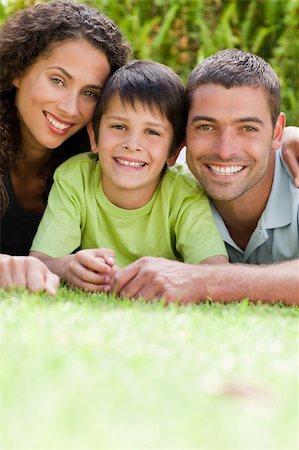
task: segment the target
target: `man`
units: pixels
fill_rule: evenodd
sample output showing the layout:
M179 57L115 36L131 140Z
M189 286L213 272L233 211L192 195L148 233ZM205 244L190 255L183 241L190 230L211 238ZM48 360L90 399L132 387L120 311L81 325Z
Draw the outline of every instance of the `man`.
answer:
M213 201L212 206L215 217L227 247L231 262L251 263L251 265L240 264L204 266L189 265L157 258L142 258L117 274L116 292L123 295L148 299L163 297L168 301L197 302L208 299L225 302L239 300L245 297L266 302L283 301L288 304L299 304L299 243L298 220L299 194L283 162L279 151L285 122L285 115L280 112L280 88L278 78L270 66L258 56L232 49L219 52L203 61L191 74L187 83L187 99L189 111L187 129L187 162L191 171L204 187Z

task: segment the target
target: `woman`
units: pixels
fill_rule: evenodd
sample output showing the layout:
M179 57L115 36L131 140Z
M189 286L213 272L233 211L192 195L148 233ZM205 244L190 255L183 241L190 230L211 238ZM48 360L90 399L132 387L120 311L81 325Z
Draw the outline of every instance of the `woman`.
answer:
M92 118L97 98L104 83L110 74L126 62L130 49L120 32L112 21L90 7L69 1L57 0L52 2L38 5L21 11L3 25L0 34L0 57L1 61L0 92L1 107L0 114L0 159L1 163L0 178L1 233L0 242L0 253L12 255L28 255L31 243L45 207L55 168L66 159L73 155L89 149L86 125ZM9 257L0 256L6 270L14 261L14 271L24 270L24 260L28 271L33 261ZM0 278L0 286L7 287L16 284L12 273L12 281L8 283Z

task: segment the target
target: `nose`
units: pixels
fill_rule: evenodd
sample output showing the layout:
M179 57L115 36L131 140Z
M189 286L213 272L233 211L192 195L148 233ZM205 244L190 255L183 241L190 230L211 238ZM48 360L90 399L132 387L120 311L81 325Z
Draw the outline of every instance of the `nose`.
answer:
M215 139L213 151L219 157L224 160L229 159L237 154L239 150L238 147L238 143L236 137L231 130L225 130L218 134L216 141Z
M62 112L69 117L73 117L78 115L79 114L79 110L78 99L77 93L73 92L67 92L60 100L57 105L57 108Z
M122 145L125 149L133 152L142 150L142 146L141 139L138 132L131 132L131 133L127 133L126 138L123 143Z

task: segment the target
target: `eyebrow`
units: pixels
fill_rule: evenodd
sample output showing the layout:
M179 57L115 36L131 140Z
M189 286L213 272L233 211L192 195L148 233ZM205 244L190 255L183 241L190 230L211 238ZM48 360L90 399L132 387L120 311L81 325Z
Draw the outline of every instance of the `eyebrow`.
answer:
M61 71L64 75L70 79L73 79L72 75L68 72L62 67L58 66L50 66L46 68L49 69L56 69ZM101 85L95 85L91 84L86 86L92 88L97 89L102 89L103 86Z
M257 123L263 126L264 126L264 122L260 119L258 117L252 116L248 116L250 117L246 117L235 120L236 123L245 123L250 122ZM193 123L199 121L205 121L215 123L218 121L214 118L209 116L201 115L197 115L193 117L191 122Z
M121 116L112 114L108 116L107 115L107 119L113 120L126 121L127 119L127 117L125 116ZM151 127L157 127L162 128L166 130L167 130L167 127L166 127L160 123L156 122L145 122L145 125Z
M213 118L208 116L200 115L195 115L192 119L192 124L193 122L202 121L207 121L215 123L216 121L217 120Z
M237 123L252 122L257 123L263 126L264 126L264 122L260 119L257 117L251 116L253 117L247 117L239 119L236 121Z

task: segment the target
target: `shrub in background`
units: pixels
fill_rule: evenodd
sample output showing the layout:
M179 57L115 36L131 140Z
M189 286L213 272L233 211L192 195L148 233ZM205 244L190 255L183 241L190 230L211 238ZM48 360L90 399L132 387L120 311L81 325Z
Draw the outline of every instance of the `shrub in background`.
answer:
M298 93L299 89L299 0L121 0L83 0L88 4L95 7L110 16L124 33L132 45L135 58L155 60L171 66L185 81L193 67L204 58L221 49L235 47L258 54L271 64L278 74L282 85L283 109L287 114L288 124L299 125ZM34 0L8 0L0 2L0 14L2 21L10 12L38 2Z

